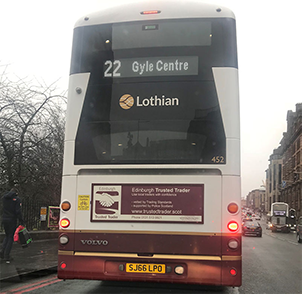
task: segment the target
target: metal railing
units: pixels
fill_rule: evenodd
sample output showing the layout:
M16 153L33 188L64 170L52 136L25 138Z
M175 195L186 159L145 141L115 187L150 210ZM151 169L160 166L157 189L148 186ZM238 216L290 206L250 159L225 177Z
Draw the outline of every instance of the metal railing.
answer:
M22 212L24 221L26 226L28 230L46 230L47 228L47 221L41 221L40 216L42 206L43 207L53 206L57 206L60 204L56 203L50 203L46 200L42 200L38 201L33 199L28 198L26 199L21 199L22 201ZM4 231L2 223L2 216L3 212L2 201L0 201L0 209L1 217L0 232Z

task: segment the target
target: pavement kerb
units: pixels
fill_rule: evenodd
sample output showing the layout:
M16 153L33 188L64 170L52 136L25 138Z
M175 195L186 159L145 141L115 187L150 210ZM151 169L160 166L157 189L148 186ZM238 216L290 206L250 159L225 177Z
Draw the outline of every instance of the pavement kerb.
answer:
M58 241L55 237L51 239L40 239L41 240L34 239L32 243L28 247L24 248L18 243L14 242L11 253L12 260L10 264L6 264L2 259L0 265L0 283L5 280L13 278L17 280L24 276L28 274L32 274L38 272L42 273L56 270L58 259ZM55 232L51 234L39 234L39 236L43 235L44 238L46 237L55 236ZM39 238L37 233L33 238Z

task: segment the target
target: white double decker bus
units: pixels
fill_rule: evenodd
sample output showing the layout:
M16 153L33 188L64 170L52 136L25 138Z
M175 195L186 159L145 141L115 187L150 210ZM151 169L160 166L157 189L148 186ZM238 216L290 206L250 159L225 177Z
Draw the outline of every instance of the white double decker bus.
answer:
M271 204L271 230L274 232L278 231L285 232L289 233L291 229L291 224L289 212L290 211L289 206L287 203L281 202L275 202Z
M116 7L83 17L75 25L73 43L67 113L60 227L58 277L64 279L85 279L147 281L235 286L241 286L241 277L240 178L240 144L238 78L235 19L233 13L226 8L187 1L151 1Z

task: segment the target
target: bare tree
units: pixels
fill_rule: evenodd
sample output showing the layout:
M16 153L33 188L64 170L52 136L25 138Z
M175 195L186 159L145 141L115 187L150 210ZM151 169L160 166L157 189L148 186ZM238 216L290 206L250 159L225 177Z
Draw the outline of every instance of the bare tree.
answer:
M12 186L18 184L23 197L29 197L33 199L45 197L54 203L58 203L60 195L61 178L63 155L64 129L64 110L66 100L63 94L54 94L56 90L54 85L46 86L39 84L35 87L32 82L21 79L16 82L9 81L4 73L0 79L0 185L2 192Z

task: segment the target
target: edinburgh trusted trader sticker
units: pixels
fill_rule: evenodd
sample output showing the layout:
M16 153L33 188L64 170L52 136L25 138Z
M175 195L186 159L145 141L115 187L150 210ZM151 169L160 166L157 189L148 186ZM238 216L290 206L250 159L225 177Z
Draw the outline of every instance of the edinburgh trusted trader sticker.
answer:
M170 222L193 223L203 223L204 201L204 184L193 185L186 184L182 185L160 184L144 184L140 185L128 184L118 185L92 184L92 202L91 221L132 221L147 222Z

